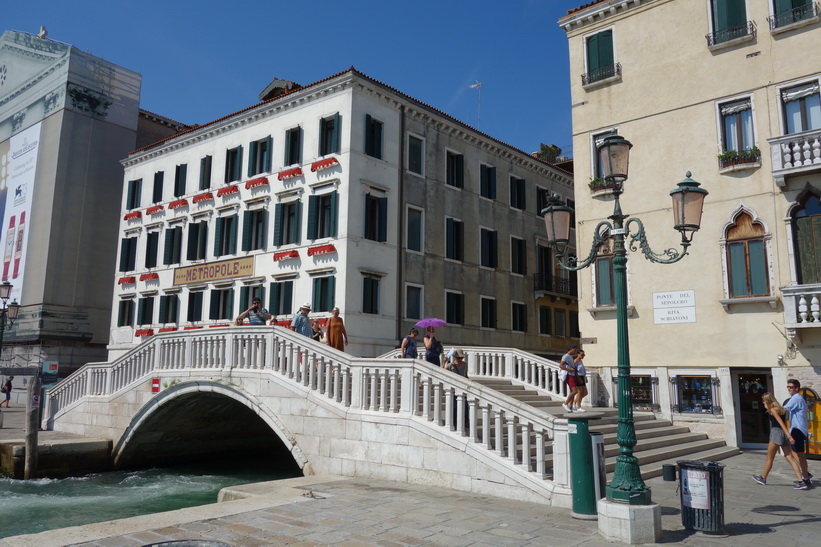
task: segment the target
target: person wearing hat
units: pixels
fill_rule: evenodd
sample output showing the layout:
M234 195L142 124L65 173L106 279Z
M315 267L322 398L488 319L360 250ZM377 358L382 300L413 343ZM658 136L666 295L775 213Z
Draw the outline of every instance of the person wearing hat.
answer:
M299 311L294 316L291 322L291 329L298 333L310 338L312 337L313 333L308 314L311 310L310 303L306 303L301 306Z
M468 368L465 360L466 358L464 351L460 349L454 349L452 355L452 361L448 369L464 378L468 378ZM467 399L464 402L464 427L468 429L470 424L469 415L469 409ZM452 414L453 418L453 424L457 425L457 408L458 406L455 392L453 396Z

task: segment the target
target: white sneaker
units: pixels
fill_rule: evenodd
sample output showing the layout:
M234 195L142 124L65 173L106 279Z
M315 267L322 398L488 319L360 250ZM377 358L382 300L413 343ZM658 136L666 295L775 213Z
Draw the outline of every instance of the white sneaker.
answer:
M586 410L582 408L581 409L580 407L575 409L575 412L586 412Z
M569 412L573 412L572 408L567 405L568 404L563 403L562 406L565 411Z

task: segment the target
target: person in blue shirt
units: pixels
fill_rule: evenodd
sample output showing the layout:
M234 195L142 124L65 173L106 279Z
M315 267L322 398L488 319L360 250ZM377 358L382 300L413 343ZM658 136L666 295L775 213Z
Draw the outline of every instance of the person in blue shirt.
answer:
M261 302L259 298L253 298L251 307L238 316L243 320L246 318L249 320L249 324L253 326L265 325L267 321L271 319L272 317L265 308L261 307Z
M790 435L787 439L791 445L792 451L796 454L801 470L803 480L807 487L812 486L811 480L812 476L809 472L806 456L809 428L807 409L806 402L799 392L800 388L800 381L796 379L790 379L787 384L787 388L791 396L783 405L787 411L790 424Z
M310 304L306 303L301 306L299 311L295 314L291 322L291 326L292 330L309 338L311 338L313 334L313 330L308 315L311 310Z

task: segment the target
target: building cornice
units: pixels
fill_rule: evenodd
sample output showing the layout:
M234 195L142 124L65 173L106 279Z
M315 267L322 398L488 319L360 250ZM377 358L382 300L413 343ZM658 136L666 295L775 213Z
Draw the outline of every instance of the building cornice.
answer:
M656 1L657 0L603 0L586 7L578 8L558 21L558 25L567 33L571 32L590 25L596 24L604 20L621 14L627 11Z

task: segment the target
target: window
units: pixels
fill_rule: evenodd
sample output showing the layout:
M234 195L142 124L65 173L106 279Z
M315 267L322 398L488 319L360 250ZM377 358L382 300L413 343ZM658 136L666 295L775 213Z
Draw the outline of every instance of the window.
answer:
M270 172L271 168L272 137L269 136L264 139L256 141L250 143L249 148L248 178L258 174Z
M204 291L197 291L195 292L190 292L188 297L187 318L188 322L202 321L203 299Z
M724 151L734 151L739 152L750 149L754 146L752 115L751 104L750 98L720 105L720 110L722 122L722 134L723 140L722 145Z
M238 306L238 312L242 312L250 307L254 299L259 299L261 303L264 302L264 288L260 285L256 285L252 286L244 286L240 288L240 294Z
M407 209L407 223L406 234L407 240L406 244L409 251L423 252L424 230L424 223L423 211L409 206Z
M130 327L134 325L134 302L131 298L127 300L120 300L118 308L118 312L117 327Z
M747 22L745 0L711 0L711 10L712 34L708 35L708 44L712 46L749 35L751 30Z
M775 8L774 15L770 20L772 29L782 27L814 17L818 15L818 9L812 0L775 0Z
M735 224L727 229L727 256L730 298L739 298L770 295L765 236L764 228L760 223L754 222L751 216L746 213L740 213L735 220Z
M177 323L179 320L179 299L178 295L175 294L171 295L164 295L160 297L159 312L159 316L158 320L160 324L171 323Z
M309 240L335 237L337 229L337 215L338 193L335 191L326 194L309 196L308 207L307 236Z
M710 376L678 376L674 378L676 389L676 397L678 404L677 412L709 413L713 413L713 393L712 380Z
M525 304L513 302L511 306L512 320L511 327L513 331L520 332L527 332L527 307Z
M419 175L424 175L424 141L421 139L411 135L408 135L408 170Z
M511 240L511 273L522 275L527 275L527 262L525 241L523 239L512 237Z
M156 268L158 261L159 241L160 233L158 230L147 234L145 263L145 268Z
M540 187L536 187L536 212L537 216L542 217L542 210L547 207L550 197L550 191Z
M418 285L406 284L405 301L405 316L409 319L422 319L423 287Z
M153 188L152 195L152 203L158 203L163 201L163 188L164 172L160 171L154 174Z
M464 323L464 295L460 293L454 292L446 291L446 321L452 325L460 325Z
M186 191L187 168L187 164L183 164L181 165L177 165L175 169L174 196L179 197L185 195Z
M318 312L326 312L331 310L334 306L335 290L335 278L330 275L325 277L318 277L314 279L313 286L313 311Z
M197 260L206 258L207 248L206 250L208 227L206 221L189 224L187 258L189 260Z
M287 315L293 312L293 280L274 282L270 284L269 313L275 316L283 315Z
M177 264L181 262L182 248L182 227L178 226L177 227L166 229L165 234L163 265Z
M382 197L369 193L365 197L365 229L364 238L381 242L387 241L387 197Z
M363 313L374 314L379 314L380 280L378 277L365 275L363 279Z
M274 245L278 246L288 244L299 243L300 208L300 200L289 202L275 204Z
M554 309L554 333L556 336L567 337L566 326L566 311L563 309Z
M795 247L797 251L797 260L798 280L799 284L814 284L821 283L821 201L817 195L811 195L805 200L801 209L796 212L793 223Z
M121 241L121 246L119 268L120 272L132 271L136 269L136 259L138 239L137 237L132 237L130 238L123 238Z
M382 159L382 145L383 123L366 114L365 131L365 153L370 156L374 157L378 159Z
M243 251L249 251L263 249L266 247L268 211L261 209L252 211L245 211L243 215L242 248Z
M301 164L302 158L302 127L296 127L286 131L285 150L285 155L284 164L287 165Z
M498 267L497 231L483 229L480 229L481 247L481 266L492 268Z
M525 179L523 179L512 176L510 178L510 206L520 210L526 210L526 184Z
M821 105L818 80L810 83L781 91L784 112L786 133L790 134L817 129L821 128Z
M539 306L539 333L542 334L547 335L551 334L551 308L543 306Z
M129 210L139 208L141 203L141 191L142 179L128 181L128 186L126 200L126 209Z
M214 245L214 257L237 253L236 251L238 215L233 215L229 216L221 217L216 218Z
M619 75L619 69L614 60L613 29L609 29L604 31L594 34L586 38L585 43L587 67L587 73L582 76L583 85L588 85L603 80L615 77Z
M496 327L497 311L496 300L492 298L481 297L481 327L484 328L495 329Z
M569 317L569 332L571 337L580 338L579 318L578 311L570 310L568 311Z
M234 288L228 288L226 289L213 289L211 292L211 297L209 318L212 320L229 319L233 317L233 312Z
M321 156L332 154L338 154L340 150L341 117L338 113L333 116L326 118L320 120L320 131L319 154Z
M242 146L237 147L226 151L225 176L224 182L227 184L241 179L241 170L243 150Z
M464 259L464 223L458 220L451 218L446 218L446 258L461 261Z
M149 325L153 323L153 317L154 297L146 297L144 298L140 298L138 302L137 321L137 325Z
M480 165L480 192L481 196L490 199L496 199L496 167L485 165Z
M212 166L212 156L209 155L202 158L200 163L200 167L199 190L205 190L211 188Z
M597 258L595 262L594 279L595 285L596 307L603 307L615 305L614 283L613 276L613 255L604 255Z
M463 155L448 151L447 153L446 178L446 183L451 186L459 188L463 188L464 184L464 157Z

